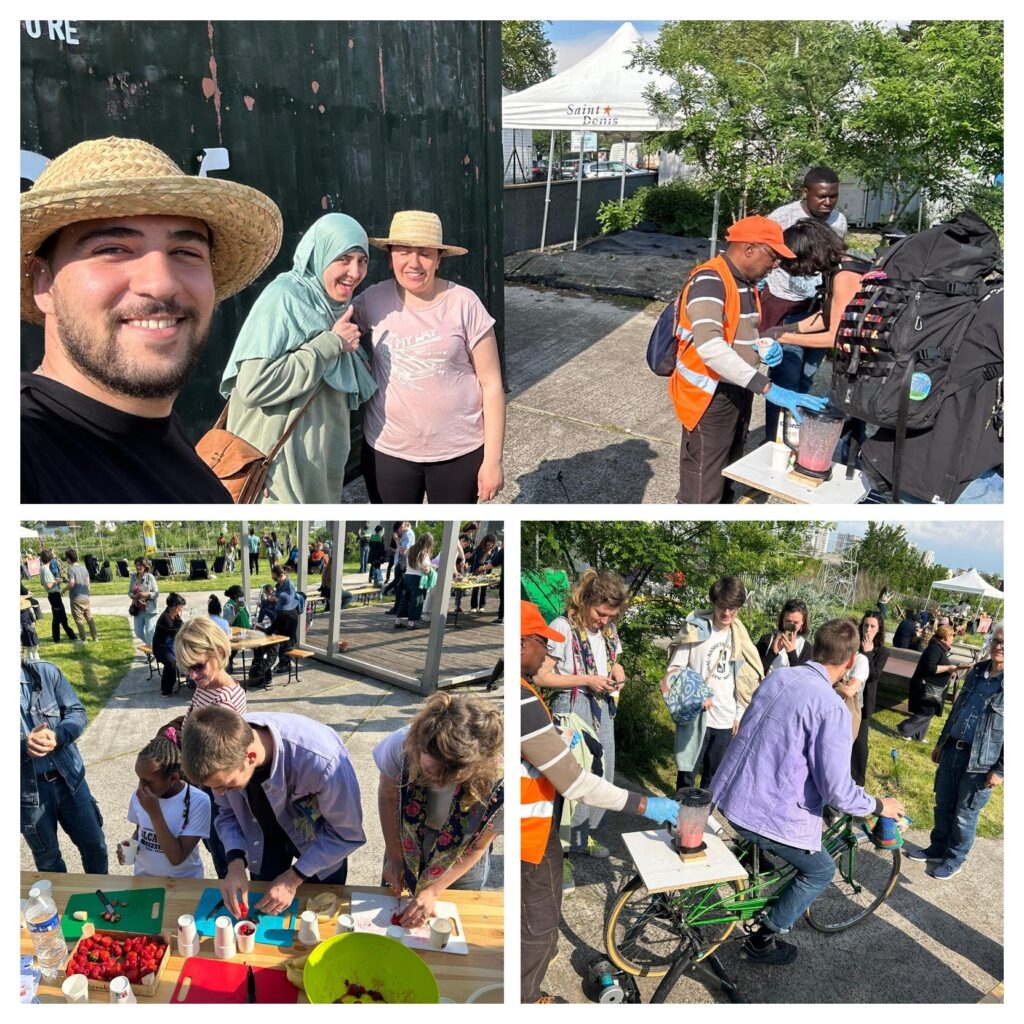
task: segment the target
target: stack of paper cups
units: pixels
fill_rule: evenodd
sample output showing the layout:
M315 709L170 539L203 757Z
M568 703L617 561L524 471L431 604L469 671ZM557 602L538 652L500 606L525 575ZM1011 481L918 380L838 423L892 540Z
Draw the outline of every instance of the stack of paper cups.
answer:
M231 919L223 915L216 918L215 923L214 950L217 957L224 959L229 959L235 956L236 950L234 931Z
M342 934L354 932L354 920L352 916L348 914L340 914L337 920L336 930L336 934Z
M179 955L184 958L199 955L200 939L193 916L188 914L178 917L178 923L177 942Z
M316 913L312 911L304 911L300 917L300 923L298 933L298 942L308 946L315 945L320 942L320 936L319 925Z

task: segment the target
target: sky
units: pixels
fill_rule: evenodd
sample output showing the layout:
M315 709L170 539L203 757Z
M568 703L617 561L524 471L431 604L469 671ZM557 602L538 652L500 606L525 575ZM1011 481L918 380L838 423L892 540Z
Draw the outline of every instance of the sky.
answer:
M603 43L622 25L624 21L553 21L544 25L548 37L557 54L556 73L563 71ZM655 40L663 21L632 21L643 38L651 42Z
M936 522L903 523L908 539L920 549L935 551L935 562L951 568L972 568L1003 575L1003 524L999 522L940 521ZM837 531L862 536L868 525L863 522L839 522Z

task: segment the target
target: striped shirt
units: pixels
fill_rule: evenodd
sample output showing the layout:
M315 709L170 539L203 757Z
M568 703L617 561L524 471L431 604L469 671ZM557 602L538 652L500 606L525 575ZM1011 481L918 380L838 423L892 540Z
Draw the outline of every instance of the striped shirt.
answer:
M217 687L206 689L196 689L185 715L186 722L189 714L201 708L216 705L226 705L240 715L244 715L247 710L247 698L245 689L234 680L233 685L225 687Z
M724 382L746 388L758 394L762 393L769 383L768 378L758 371L759 357L756 343L759 337L759 316L753 286L736 269L725 254L724 258L732 271L740 295L740 319L732 347L725 339L723 333L723 315L725 300L725 287L719 274L713 270L701 270L694 278L688 290L686 312L692 326L693 343L705 365L719 375Z
M524 771L537 772L545 776L566 799L580 801L588 806L613 810L626 810L639 815L641 795L618 787L600 777L585 771L572 754L568 745L552 722L546 708L529 689L521 685L521 753Z

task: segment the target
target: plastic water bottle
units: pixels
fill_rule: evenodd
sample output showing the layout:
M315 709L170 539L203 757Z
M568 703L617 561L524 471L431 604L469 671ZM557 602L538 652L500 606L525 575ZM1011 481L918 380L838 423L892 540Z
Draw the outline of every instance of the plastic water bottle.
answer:
M60 919L55 903L50 895L36 888L31 888L29 896L29 900L24 913L27 926L33 942L35 958L45 980L52 981L62 969L68 958L68 951L60 926Z

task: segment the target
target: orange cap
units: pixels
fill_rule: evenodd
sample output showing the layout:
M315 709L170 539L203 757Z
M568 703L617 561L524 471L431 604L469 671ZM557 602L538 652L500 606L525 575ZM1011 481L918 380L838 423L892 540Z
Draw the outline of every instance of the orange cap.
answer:
M521 636L538 635L560 643L565 641L565 636L550 628L545 621L537 605L531 602L521 601Z
M766 244L780 256L791 259L795 258L795 253L784 244L783 229L778 222L762 216L748 216L737 221L727 230L726 239L730 242L745 242Z

